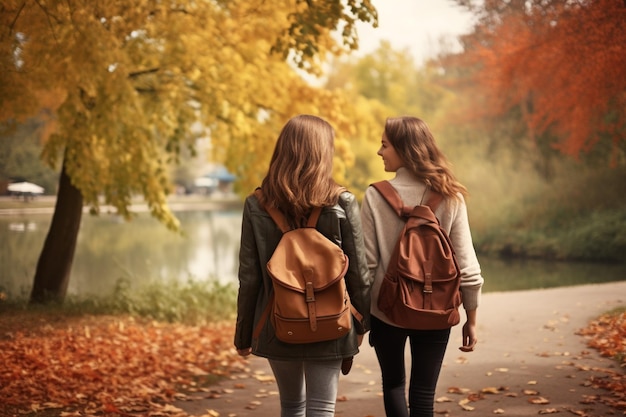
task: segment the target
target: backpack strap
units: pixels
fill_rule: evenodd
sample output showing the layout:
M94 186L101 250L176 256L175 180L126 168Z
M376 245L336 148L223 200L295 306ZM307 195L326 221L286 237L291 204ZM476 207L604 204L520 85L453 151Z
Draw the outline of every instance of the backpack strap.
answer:
M289 225L284 215L278 208L271 206L267 204L263 204L263 207L283 233L289 232L292 228ZM259 201L260 202L263 194L261 188L257 188L254 193Z
M398 216L406 220L412 210L412 208L405 206L405 205L401 197L395 188L391 185L389 181L385 180L370 184L382 195L384 199L395 212Z
M425 205L429 206L433 212L434 213L442 201L443 199L443 195L437 192L431 191L431 195Z
M316 227L319 218L321 214L322 208L320 207L314 207L308 219L307 223L307 227L314 228Z
M385 180L370 184L382 195L382 196L389 205L396 213L400 218L407 219L413 210L413 207L406 206L403 201L397 190L393 187L389 181ZM442 201L444 197L439 193L431 191L431 195L425 205L431 208L433 214Z
M263 208L266 210L273 220L283 233L285 233L292 230L284 215L278 208L264 204L263 203ZM314 207L307 221L307 227L315 228L318 220L321 214L322 208L320 207ZM257 188L254 193L260 202L263 194L261 188Z
M384 180L377 182L371 184L382 196L385 200L394 210L400 217L402 216L401 209L404 205L404 204L399 194L395 188L391 185L389 181Z

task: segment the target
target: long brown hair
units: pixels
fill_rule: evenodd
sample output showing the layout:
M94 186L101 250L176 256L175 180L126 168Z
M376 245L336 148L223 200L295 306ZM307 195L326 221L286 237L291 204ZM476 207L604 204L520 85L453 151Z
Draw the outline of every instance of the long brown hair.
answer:
M457 193L467 196L467 189L455 177L447 159L438 147L428 125L420 118L406 116L390 118L386 120L384 131L388 140L404 163L405 167L417 177L422 180L435 191L447 197L457 197Z
M317 116L307 115L299 115L289 120L283 128L278 138L266 177L262 181L263 196L267 203L280 209L298 224L302 224L313 207L322 207L336 204L339 194L346 189L337 184L332 178L334 147L334 130L330 124Z

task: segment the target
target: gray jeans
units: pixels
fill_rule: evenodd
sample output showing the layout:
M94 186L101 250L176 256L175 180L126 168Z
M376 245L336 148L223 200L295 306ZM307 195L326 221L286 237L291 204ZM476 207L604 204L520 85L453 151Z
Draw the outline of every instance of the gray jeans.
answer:
M339 375L342 359L326 361L292 361L268 360L276 379L279 391L281 407L281 417L334 417Z

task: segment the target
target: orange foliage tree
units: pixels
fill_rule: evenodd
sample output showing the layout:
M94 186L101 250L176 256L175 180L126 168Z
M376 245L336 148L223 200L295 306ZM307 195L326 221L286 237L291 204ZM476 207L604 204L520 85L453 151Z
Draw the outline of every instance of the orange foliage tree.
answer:
M464 52L449 57L448 66L452 63L471 69L472 83L468 83L484 102L474 108L484 112L479 116L499 118L514 110L526 126L526 134L532 141L553 140L552 145L562 153L576 157L591 150L600 143L610 149L611 165L624 164L626 157L626 0L577 0L565 2L561 0L512 0L508 2L486 0L478 6L468 0L458 0L459 4L469 7L477 16L474 32L463 37Z

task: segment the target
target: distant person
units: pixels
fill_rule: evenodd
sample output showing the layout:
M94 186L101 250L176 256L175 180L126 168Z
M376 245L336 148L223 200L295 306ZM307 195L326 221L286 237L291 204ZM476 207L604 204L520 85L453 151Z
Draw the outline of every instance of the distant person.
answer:
M364 334L369 330L370 278L365 256L359 206L354 196L336 183L332 178L334 147L334 131L330 124L317 116L299 115L288 121L279 135L267 174L261 185L264 201L259 201L254 193L246 199L243 214L239 268L238 313L234 343L240 356L252 354L268 358L279 389L282 417L301 416L313 417L334 416L340 370L344 362L349 365L353 356L357 353ZM345 280L352 304L363 316L362 323L355 320L350 332L336 340L304 344L284 343L275 337L270 319L266 321L257 340L253 340L253 332L268 303L273 287L266 265L282 235L281 231L263 208L265 203L278 208L294 225L303 226L314 207L323 207L316 229L341 247L350 261Z
M378 308L377 304L381 283L404 222L391 208L376 189L370 186L366 191L361 214L368 264L373 276L371 314L370 344L374 347L381 370L384 404L387 417L432 417L434 412L434 401L435 391L451 329L435 330L414 330L398 327ZM426 201L431 190L442 194L444 198L435 213L442 227L448 234L455 250L461 274L461 288L463 304L467 318L463 326L462 352L473 351L477 342L476 333L476 314L483 282L479 263L473 247L464 196L468 195L466 188L456 180L445 157L436 144L433 136L425 122L415 117L387 118L382 137L382 144L377 153L383 160L385 171L395 173L395 177L389 181L400 195L405 206L414 206ZM405 365L405 348L407 337L410 341L411 359L411 370L407 408Z

